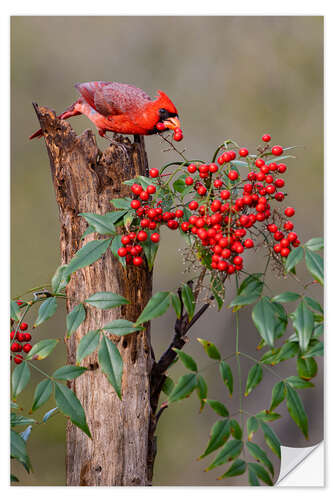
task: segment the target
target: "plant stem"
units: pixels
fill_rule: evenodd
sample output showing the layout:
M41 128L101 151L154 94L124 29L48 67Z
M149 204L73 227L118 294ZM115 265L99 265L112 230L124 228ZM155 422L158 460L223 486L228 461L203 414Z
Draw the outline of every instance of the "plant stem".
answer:
M51 380L53 380L53 378L45 372L39 368L35 366L32 362L27 360L26 362L32 367Z
M246 357L259 364L268 371L277 377L281 380L285 380L280 375L273 370L267 366L261 361L247 354L248 353L239 352L239 355Z

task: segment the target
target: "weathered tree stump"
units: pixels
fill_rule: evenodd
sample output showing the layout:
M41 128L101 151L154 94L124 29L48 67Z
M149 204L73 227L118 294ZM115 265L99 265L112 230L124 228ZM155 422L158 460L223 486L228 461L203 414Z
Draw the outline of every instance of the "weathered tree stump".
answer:
M97 353L91 355L82 362L89 369L86 373L70 383L70 387L82 403L92 435L92 440L69 421L67 425L67 455L66 459L67 485L72 486L151 485L154 454L154 441L150 427L151 414L150 397L150 375L153 362L149 327L143 331L122 338L110 337L116 342L123 360L122 401L117 395L98 365ZM52 176L61 223L60 238L61 259L63 264L67 264L82 245L97 237L91 234L81 240L88 223L78 214L85 212L104 214L112 209L110 201L114 198L128 196L130 189L121 182L137 175L145 175L148 167L143 138L135 137L134 142L127 145L128 156L124 155L121 149L113 145L101 153L98 148L94 134L88 130L78 137L67 122L57 119L54 113L47 108L34 106L43 131L50 162ZM67 307L68 311L94 293L101 291L112 291L129 299L130 305L106 311L87 306L87 318L76 333L66 340L68 363L75 364L78 343L88 331L98 329L111 320L122 318L135 321L152 295L152 274L146 269L138 269L129 265L125 270L108 249L105 255L95 263L74 273L67 287Z

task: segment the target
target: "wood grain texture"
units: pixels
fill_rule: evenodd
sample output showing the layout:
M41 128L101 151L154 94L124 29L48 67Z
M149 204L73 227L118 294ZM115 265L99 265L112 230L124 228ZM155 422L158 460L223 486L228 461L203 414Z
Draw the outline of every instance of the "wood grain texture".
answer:
M85 359L82 364L88 368L87 372L69 384L83 405L92 436L91 440L79 429L68 422L67 427L67 486L151 485L154 451L154 439L150 427L151 414L150 399L150 376L153 360L150 338L150 326L145 331L122 338L110 336L116 342L124 362L122 385L122 402L99 368L96 352ZM127 143L127 158L119 147L112 145L102 153L98 149L94 134L89 129L78 137L67 122L57 119L51 110L34 105L43 131L50 162L52 176L60 218L60 243L62 264L67 264L82 245L96 238L94 234L80 240L88 224L78 215L83 212L103 214L111 210L110 199L129 196L129 188L123 185L122 181L147 172L147 162L143 138L136 137L133 143ZM94 293L101 291L111 291L122 295L130 301L128 305L106 311L86 306L87 317L85 321L67 342L68 363L75 364L77 344L87 332L99 328L111 320L124 318L135 321L152 294L152 276L147 269L138 269L131 266L124 270L108 249L105 255L94 264L74 273L67 287L67 307L68 311Z

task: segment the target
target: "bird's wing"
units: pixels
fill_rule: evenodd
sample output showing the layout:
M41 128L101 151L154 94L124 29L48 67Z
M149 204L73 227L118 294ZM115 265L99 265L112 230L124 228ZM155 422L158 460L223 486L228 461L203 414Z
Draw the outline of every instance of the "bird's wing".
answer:
M88 104L101 114L105 116L124 114L129 114L138 111L146 104L151 101L151 98L142 90L131 85L114 82L87 82L89 83L78 84L75 86L79 91Z

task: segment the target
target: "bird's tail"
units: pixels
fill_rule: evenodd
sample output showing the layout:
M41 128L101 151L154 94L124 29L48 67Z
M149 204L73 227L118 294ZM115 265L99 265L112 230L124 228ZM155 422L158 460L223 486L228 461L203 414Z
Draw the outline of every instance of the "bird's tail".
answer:
M75 106L76 102L69 107L62 113L58 116L55 118L61 119L65 119L69 118L73 116L80 115L81 113L75 109ZM37 137L39 138L43 136L43 134L42 129L40 129L37 131L29 137L30 140L35 138Z

